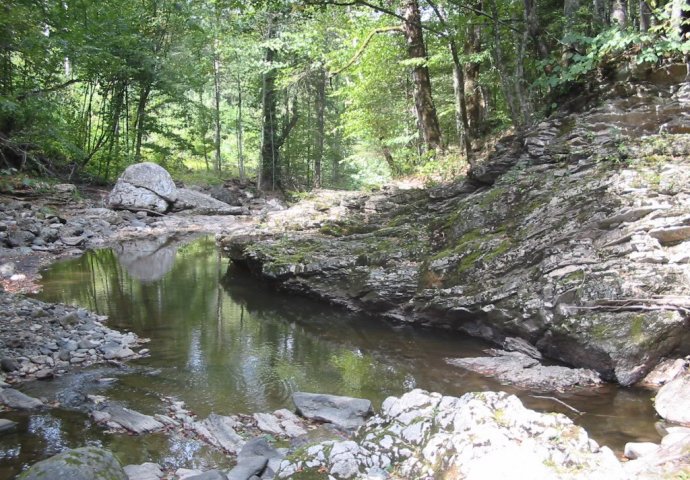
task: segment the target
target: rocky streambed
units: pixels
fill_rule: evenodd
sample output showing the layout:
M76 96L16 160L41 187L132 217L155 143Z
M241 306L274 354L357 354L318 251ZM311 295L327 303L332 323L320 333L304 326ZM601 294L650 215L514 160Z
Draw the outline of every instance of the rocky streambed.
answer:
M143 276L169 264L167 235L189 232L216 232L222 249L235 262L282 290L314 297L347 309L368 312L393 322L462 330L500 345L480 358L445 358L446 363L542 392L595 386L610 379L627 386L646 378L647 384L666 384L657 396L657 411L675 424L661 426L662 444L628 444L624 464L564 416L528 411L516 397L502 393L472 393L457 397L417 390L386 400L376 415L367 400L317 395L295 396L295 406L253 415L206 415L202 420L176 399L159 399L168 404L166 414L145 415L132 405L91 394L76 406L107 431L195 439L236 465L207 471L167 470L151 463L123 466L110 453L95 446L68 451L38 464L20 478L40 478L44 471L80 478L154 479L159 478L492 478L508 474L542 478L656 478L688 474L690 435L686 407L689 401L688 352L690 197L686 180L690 138L686 122L690 83L624 83L600 92L595 105L562 110L522 138L508 138L462 182L429 189L388 188L371 194L322 191L289 209L247 196L235 205L222 205L176 187L166 175L142 184L143 174L125 174L110 198L110 208L90 202L74 203L71 187L55 188L63 196L58 203L0 197L0 273L5 291L0 293L0 363L5 375L0 398L6 409L44 409L53 406L11 387L25 380L69 375L68 371L99 362L119 363L149 354L142 338L110 329L103 318L79 308L40 302L13 293L33 289L39 265L125 238L133 243L119 255ZM156 260L147 268L135 251L143 251ZM578 369L545 363L542 356L563 361ZM2 421L0 431L11 432L14 422Z

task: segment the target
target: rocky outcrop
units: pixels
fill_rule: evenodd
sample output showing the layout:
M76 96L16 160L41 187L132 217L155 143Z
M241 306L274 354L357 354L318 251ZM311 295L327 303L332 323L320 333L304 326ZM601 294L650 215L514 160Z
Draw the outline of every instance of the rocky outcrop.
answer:
M219 242L231 258L282 289L313 296L350 309L365 311L396 321L456 329L502 344L506 337L522 337L546 355L578 367L595 369L604 378L629 386L644 377L662 358L690 345L688 313L690 309L690 168L690 136L675 120L686 117L690 100L690 83L660 86L624 83L602 90L593 108L578 112L561 111L521 138L513 137L500 144L492 157L472 170L469 180L429 190L390 190L351 197L316 194L309 202L323 204L318 221L307 220L311 207L296 206L284 212L274 212L267 222L256 228L220 237Z
M353 440L323 442L301 447L287 456L277 472L278 478L340 479L361 478L459 478L469 479L526 478L559 479L583 478L612 480L624 478L622 467L608 447L600 447L564 415L539 413L526 409L515 396L495 392L470 393L458 398L414 389L400 398L389 397L383 404L381 413L367 421Z
M111 452L97 447L85 447L67 451L37 463L17 478L24 480L68 479L73 480L128 480L128 476L118 461Z
M108 198L108 204L110 208L149 212L163 214L170 211L177 212L185 211L192 214L205 215L235 215L248 214L248 209L238 206L231 206L226 203L200 192L183 188L177 188L169 173L162 167L153 163L146 162L130 165L121 175Z

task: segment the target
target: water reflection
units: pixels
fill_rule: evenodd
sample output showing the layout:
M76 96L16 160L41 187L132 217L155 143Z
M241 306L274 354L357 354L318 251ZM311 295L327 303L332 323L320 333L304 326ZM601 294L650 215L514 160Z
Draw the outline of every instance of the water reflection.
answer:
M125 268L130 277L145 282L152 282L160 279L172 269L179 244L173 236L162 236L154 238L125 240L113 247L113 251L120 265Z
M540 399L446 364L443 358L479 355L487 345L456 333L392 326L371 317L351 314L300 298L278 294L233 268L217 252L212 238L206 237L185 245L171 244L147 250L163 265L158 271L170 270L157 281L143 275L128 262L121 263L123 248L90 252L77 260L56 264L44 273L42 300L78 304L110 317L109 325L150 338L151 356L121 371L98 371L98 375L119 378L115 384L104 385L92 380L79 382L63 379L27 386L28 393L53 397L76 386L83 393L98 392L148 414L164 413L163 395L181 399L202 418L212 412L222 414L247 413L292 407L289 396L297 389L370 398L378 406L388 395L397 395L414 386L453 395L482 390L505 390L517 393L530 407L573 414L549 399ZM171 466L191 467L193 463L213 463L201 445L153 435L141 437L110 436L91 426L83 414L63 412L81 427L63 439L72 424L41 420L51 428L28 430L16 437L13 445L0 436L0 456L12 456L11 447L31 445L34 460L41 448L52 451L60 445L81 446L86 441L97 441L114 450L125 463L159 462ZM575 418L598 440L620 450L626 440L657 440L648 393L605 386L601 390L572 393L559 397L587 414ZM149 265L147 257L128 254L139 265ZM15 458L13 469L30 457ZM161 251L178 252L172 261Z

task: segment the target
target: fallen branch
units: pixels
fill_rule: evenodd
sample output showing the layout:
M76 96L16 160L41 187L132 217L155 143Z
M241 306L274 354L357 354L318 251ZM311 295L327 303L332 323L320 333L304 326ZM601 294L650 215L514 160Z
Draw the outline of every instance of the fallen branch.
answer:
M556 402L562 405L579 415L581 415L585 413L571 406L565 402L555 397L550 396L532 395L530 396L537 399L542 399L551 400Z

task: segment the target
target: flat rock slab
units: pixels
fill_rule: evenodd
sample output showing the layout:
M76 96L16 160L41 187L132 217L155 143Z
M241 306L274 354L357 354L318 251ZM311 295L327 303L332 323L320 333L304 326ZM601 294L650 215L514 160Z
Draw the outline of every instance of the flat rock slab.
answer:
M656 395L654 405L657 412L660 416L669 421L690 426L690 373L685 373L685 375L675 379L663 386Z
M200 422L196 422L193 427L197 434L204 438L210 443L223 449L229 453L236 453L244 445L245 441L234 429L239 424L231 417L223 416L215 414L211 414L206 419Z
M76 480L130 480L125 471L111 452L97 447L85 447L67 451L35 464L17 478L21 480L44 480L53 479Z
M44 405L42 401L24 394L15 389L7 388L0 391L0 403L1 403L11 408L21 410L30 410L43 407Z
M14 430L17 424L18 423L7 419L0 419L0 434Z
M101 412L110 416L107 420L109 424L116 424L125 429L131 432L138 434L146 433L162 429L164 425L153 417L116 405L105 407Z
M228 477L225 474L218 470L210 470L197 475L193 475L185 478L187 480L227 480Z
M173 211L188 211L191 213L202 215L241 215L249 213L247 208L239 206L232 206L203 193L188 189L182 188L177 189L178 197L173 206Z
M251 477L260 475L265 468L268 462L268 458L261 456L248 456L239 459L238 463L227 475L227 480L249 480Z
M489 350L494 356L488 357L479 357L446 359L447 363L456 366L484 375L493 377L502 382L516 385L520 387L544 391L558 391L577 387L598 385L602 382L596 371L585 369L578 369L560 366L543 366L535 359L520 352L508 352L500 350Z
M148 462L140 465L130 465L123 467L130 480L158 480L163 478L164 474L159 465L155 463Z
M326 422L335 424L344 428L351 429L356 428L363 424L367 418L373 414L372 404L369 400L340 396L299 392L293 393L293 401L297 409L298 414L308 419Z

